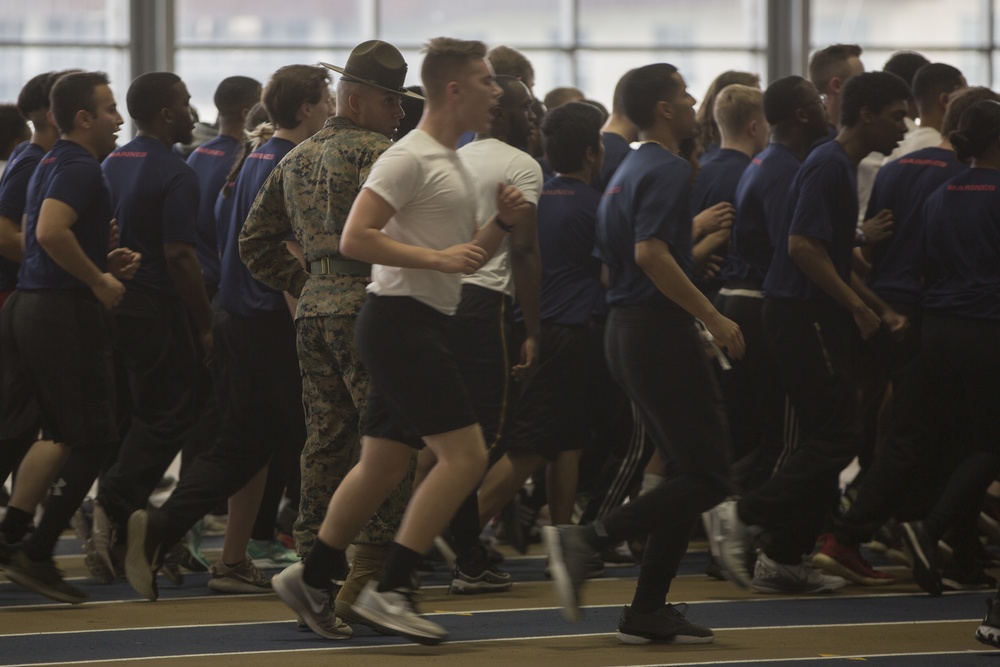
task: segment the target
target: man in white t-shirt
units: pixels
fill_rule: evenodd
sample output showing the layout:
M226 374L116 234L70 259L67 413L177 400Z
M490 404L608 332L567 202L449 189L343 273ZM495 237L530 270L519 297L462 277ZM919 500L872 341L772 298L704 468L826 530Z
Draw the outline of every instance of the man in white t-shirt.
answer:
M377 629L426 644L438 644L447 637L447 630L415 613L410 578L419 560L481 478L487 462L483 436L457 366L444 341L446 327L460 300L460 274L476 272L499 246L526 204L517 188L496 186L496 215L478 224L474 179L464 167L454 148L462 132L487 130L500 92L480 42L436 38L427 43L421 74L427 104L418 128L385 152L373 168L348 217L338 248L344 256L373 264L369 296L356 321L358 354L370 373L371 385L364 421L361 460L344 479L332 499L315 544L304 562L287 569L273 580L274 591L311 626L329 607L326 586L331 579L344 579L343 553L377 508L406 474L414 451L427 445L439 460L413 495L390 551L380 582L369 581L352 606L352 612Z
M480 219L488 220L496 211L496 190L499 183L519 189L528 205L517 220L504 220L514 227L508 239L504 239L494 256L476 272L462 277L462 297L455 317L449 323L448 344L458 363L483 432L492 465L502 452L500 447L513 390L510 376L522 377L538 362L539 304L541 269L536 228L536 207L544 180L539 163L525 151L535 118L532 108L533 97L525 84L513 76L497 75L496 80L502 91L500 105L494 109L492 127L458 150L459 159L475 178ZM481 530L477 494L472 492L459 509L449 526L457 562L450 591L457 593L495 592L508 590L512 584L511 576L493 566L479 540ZM526 336L520 347L520 361L511 366L517 345L513 335L513 307L515 294L523 314ZM433 454L425 449L420 457Z

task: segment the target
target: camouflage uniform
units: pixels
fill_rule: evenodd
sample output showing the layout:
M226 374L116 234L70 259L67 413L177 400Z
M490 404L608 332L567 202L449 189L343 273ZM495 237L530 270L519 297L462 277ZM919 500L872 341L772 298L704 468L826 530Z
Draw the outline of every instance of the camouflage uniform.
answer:
M383 134L361 128L345 117L333 117L319 133L301 143L280 162L261 189L239 237L240 255L255 278L272 288L287 291L299 299L295 319L307 430L307 438L302 455L302 482L300 512L294 530L298 554L304 557L312 546L335 489L357 459L360 417L364 410L369 380L356 353L353 331L356 316L364 301L368 276L345 273L309 273L285 248L284 241L293 235L301 246L308 266L325 258L337 262L350 261L339 254L339 241L348 213L375 160L392 144ZM396 529L375 517L359 538L358 543L383 544L391 541ZM380 510L398 517L409 499L410 483L399 485Z

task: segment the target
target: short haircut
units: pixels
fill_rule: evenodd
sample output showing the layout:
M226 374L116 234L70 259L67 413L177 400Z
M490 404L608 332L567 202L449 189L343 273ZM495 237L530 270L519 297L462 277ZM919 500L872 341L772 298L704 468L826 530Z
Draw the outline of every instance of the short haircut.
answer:
M842 95L840 124L845 127L852 127L859 121L861 109L866 107L874 114L880 114L885 107L895 101L906 101L910 99L910 89L906 82L896 75L888 72L867 72L850 78L845 85Z
M40 112L46 112L50 106L50 94L52 87L60 74L59 72L51 71L35 75L22 87L17 100L17 109L24 118L29 119Z
M762 99L764 115L770 125L774 126L795 119L797 109L801 108L808 100L803 99L802 86L808 81L799 75L791 75L779 79L771 83L764 92Z
M129 115L133 118L140 129L148 128L153 122L162 109L169 107L175 102L178 94L174 88L175 84L181 81L180 77L174 73L165 71L144 73L135 78L129 87L126 97L126 102Z
M749 122L760 118L763 114L763 94L760 89L740 84L731 84L723 89L716 98L714 109L714 116L721 130L728 135L737 135L741 133Z
M675 66L665 63L657 63L635 69L627 79L623 96L625 115L642 131L652 126L655 120L656 107L659 102L672 100L680 88L672 75L678 71Z
M918 52L906 50L894 53L884 65L883 71L890 72L900 77L909 85L913 85L914 75L924 66L931 62L924 56Z
M498 45L489 50L486 56L497 75L506 75L513 76L527 83L529 81L534 82L535 75L533 67L527 57L517 50L505 45Z
M852 57L860 57L863 51L859 45L853 44L835 44L814 52L810 59L808 68L810 80L821 93L825 92L831 80L836 77L845 78L850 77L850 68L847 61Z
M624 114L624 102L623 102L625 82L627 78L634 70L629 70L619 78L614 90L612 102L612 114Z
M110 83L107 74L103 72L73 72L59 77L52 89L50 98L52 115L61 134L70 134L75 129L75 121L78 111L83 110L92 116L96 116L97 112L96 103L94 99L94 91L99 86L106 86Z
M965 110L960 119L958 130L951 133L949 137L959 159L965 161L971 158L979 157L992 148L1000 137L1000 102L986 100L974 103Z
M561 173L572 173L582 169L587 148L592 148L595 152L599 151L603 121L599 110L584 102L569 102L550 111L541 125L541 133L546 157L555 171Z
M502 92L502 95L506 96L510 91L514 87L518 84L524 85L521 80L511 75L497 75L495 78L497 84L500 88Z
M260 82L255 79L244 76L231 76L222 80L214 93L213 101L220 117L235 117L241 114L244 109L249 109L261 100L262 86Z
M548 109L553 109L570 101L578 101L586 97L584 93L577 88L568 86L557 87L549 91L544 97L543 102Z
M919 110L929 109L935 102L941 93L950 93L958 88L964 86L964 78L960 70L950 65L942 63L930 63L920 68L912 79L912 94L918 105Z
M732 84L739 84L759 88L760 82L759 75L748 72L730 70L722 73L715 78L709 86L699 108L696 116L698 125L697 150L699 154L712 145L720 142L721 138L718 127L714 117L714 103L721 90Z
M438 100L443 95L448 84L463 77L472 64L486 57L486 46L482 42L473 40L462 40L444 37L437 37L428 41L423 50L425 56L421 68L421 79L428 100Z
M578 101L591 105L601 113L602 117L602 125L607 121L609 117L609 113L607 109L600 101L592 99L587 98Z
M262 102L276 128L294 129L302 122L297 116L299 109L303 103L318 104L329 94L330 78L329 71L325 67L295 64L279 68L271 77L262 95Z
M957 91L950 97L947 109L942 123L941 134L946 138L953 132L957 130L962 115L969 107L978 102L987 100L1000 102L1000 95L986 87L979 86L964 89Z
M0 151L5 152L31 135L25 118L15 104L1 104L0 109ZM0 159L6 159L1 152Z

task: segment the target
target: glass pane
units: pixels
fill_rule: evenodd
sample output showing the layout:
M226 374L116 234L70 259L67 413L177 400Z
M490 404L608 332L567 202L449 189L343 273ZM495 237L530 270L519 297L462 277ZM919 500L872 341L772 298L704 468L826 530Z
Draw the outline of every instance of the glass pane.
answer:
M922 50L922 54L933 62L941 62L954 66L961 71L970 85L981 85L990 86L988 67L988 58L984 53L976 51L968 51ZM862 55L862 59L867 71L873 71L882 68L894 52L882 50L865 50Z
M750 47L764 44L766 29L766 2L762 0L674 0L667 2L660 0L579 0L579 42L585 46L637 47L701 46L710 47L743 46Z
M293 2L276 3L268 0L233 0L206 2L202 0L176 0L177 40L179 44L246 44L315 45L344 44L362 41L362 9L367 3L363 0L297 0Z
M382 0L379 4L380 37L399 47L419 48L427 39L437 36L446 36L467 39L479 39L489 46L508 44L516 48L528 46L554 46L566 43L569 37L561 27L569 21L560 21L560 3L552 0L507 0L501 3L459 2L452 0Z
M291 64L307 64L314 65L321 61L342 65L349 55L349 51L337 51L326 49L281 50L243 49L210 50L187 48L176 51L175 71L184 80L192 97L192 103L197 110L200 120L211 124L215 121L217 113L213 100L215 90L223 78L239 75L253 77L265 85L273 72L283 66ZM334 82L339 75L331 71Z
M980 0L950 0L946 2L933 0L812 0L810 17L812 45L820 47L835 43L857 43L864 47L869 44L897 49L916 49L937 46L948 48L981 46L987 44L989 27L986 12L988 5Z
M0 51L0 100L16 100L22 86L32 77L42 72L74 68L107 72L110 79L112 89L121 107L124 116L124 99L130 80L128 73L128 59L124 50L107 48L48 47L44 48L26 47L2 47Z
M127 41L129 29L129 0L33 0L29 2L5 0L0 15L0 39L27 42L112 43Z
M715 77L727 70L737 70L757 73L764 77L766 70L764 57L750 52L741 53L710 51L636 51L604 52L580 51L577 55L579 86L588 96L601 102L610 109L614 90L619 78L629 69L659 62L667 62L677 67L687 83L689 90L699 102Z

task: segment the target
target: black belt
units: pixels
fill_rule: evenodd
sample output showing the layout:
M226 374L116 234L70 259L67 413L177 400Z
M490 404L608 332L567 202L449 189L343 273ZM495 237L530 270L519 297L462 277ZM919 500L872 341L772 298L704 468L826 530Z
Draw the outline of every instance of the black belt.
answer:
M351 260L337 260L326 257L309 262L309 272L313 275L338 274L360 276L368 276L371 272L371 265L367 263Z

